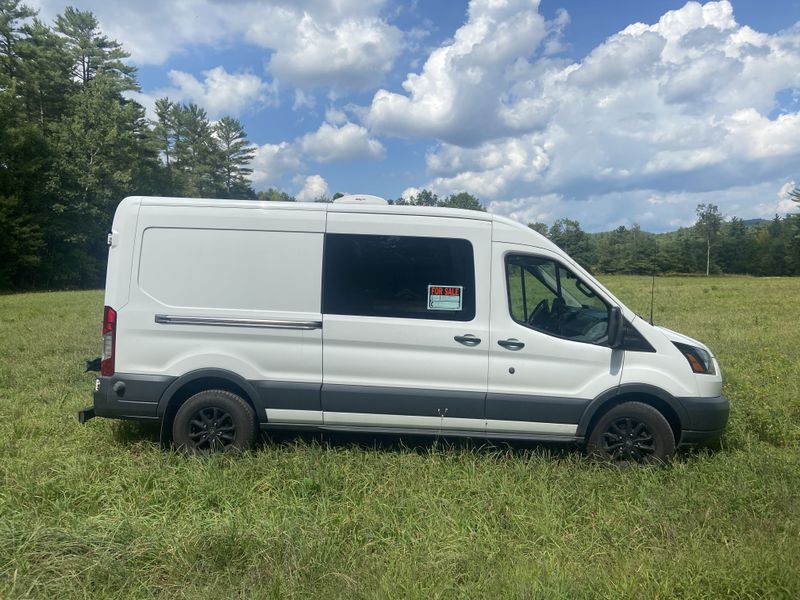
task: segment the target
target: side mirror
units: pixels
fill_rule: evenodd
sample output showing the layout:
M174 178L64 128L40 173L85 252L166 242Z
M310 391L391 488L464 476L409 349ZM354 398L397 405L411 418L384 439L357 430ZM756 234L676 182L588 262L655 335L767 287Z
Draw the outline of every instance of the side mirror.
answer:
M621 309L617 306L613 306L609 309L608 324L608 345L612 348L617 348L621 346L623 342L624 332L624 320L622 316Z

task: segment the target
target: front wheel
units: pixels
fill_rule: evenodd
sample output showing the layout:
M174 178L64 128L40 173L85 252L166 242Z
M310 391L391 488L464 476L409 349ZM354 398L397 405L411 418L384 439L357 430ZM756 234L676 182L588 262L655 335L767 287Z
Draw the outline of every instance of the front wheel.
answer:
M176 413L173 423L173 439L177 447L200 453L223 452L248 449L253 445L256 437L256 421L254 411L246 401L236 394L223 390L205 390L189 398Z
M675 440L672 429L663 414L653 407L639 402L625 402L613 408L600 418L593 429L588 439L587 452L590 456L617 463L663 464L669 461L675 451Z

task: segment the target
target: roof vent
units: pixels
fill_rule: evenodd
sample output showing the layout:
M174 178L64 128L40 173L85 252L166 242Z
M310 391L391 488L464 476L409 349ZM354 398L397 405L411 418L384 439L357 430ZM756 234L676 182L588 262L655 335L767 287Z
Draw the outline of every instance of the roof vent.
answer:
M351 204L374 205L387 205L388 203L385 199L374 195L356 194L354 195L347 195L340 197L333 201L336 204Z

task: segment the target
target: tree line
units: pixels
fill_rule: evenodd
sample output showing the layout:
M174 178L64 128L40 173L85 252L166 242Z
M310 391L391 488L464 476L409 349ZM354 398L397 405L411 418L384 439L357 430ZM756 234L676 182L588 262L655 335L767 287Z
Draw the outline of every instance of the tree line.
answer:
M143 107L125 94L139 89L135 68L124 62L128 55L119 43L103 34L93 13L68 7L49 26L37 18L37 13L19 0L0 0L0 289L87 287L103 285L106 256L105 238L118 202L126 196L135 194L240 198L256 198L248 177L254 151L240 122L226 115L215 122L197 105L176 103L164 97L155 103L155 118L147 120Z
M548 237L580 263L594 272L642 274L662 273L737 274L781 276L800 275L800 214L792 214L782 218L776 215L774 219L745 221L738 217L724 218L714 204L699 204L697 208L697 220L691 227L683 227L674 232L656 234L643 231L638 224L630 227L620 226L612 231L600 233L588 233L582 230L579 222L571 219L559 219L549 227L541 222L528 225Z

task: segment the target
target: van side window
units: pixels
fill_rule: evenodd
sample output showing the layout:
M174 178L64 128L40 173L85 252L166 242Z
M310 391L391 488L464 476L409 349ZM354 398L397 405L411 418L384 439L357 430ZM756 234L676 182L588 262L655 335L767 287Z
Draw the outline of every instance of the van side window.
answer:
M608 331L608 307L602 299L570 270L559 263L542 257L512 254L507 256L505 262L510 314L517 323L548 334L580 342L601 343L606 339Z
M343 234L326 234L325 239L323 290L323 312L329 314L391 317L462 321L471 321L475 316L475 282L473 249L469 240L445 238Z

